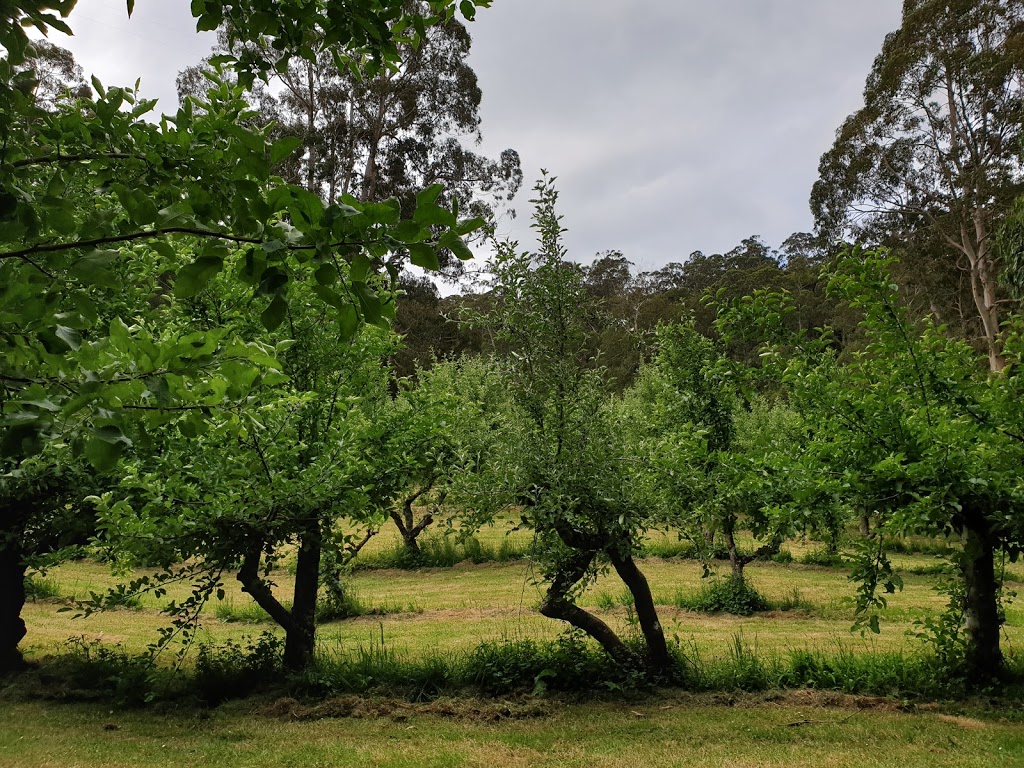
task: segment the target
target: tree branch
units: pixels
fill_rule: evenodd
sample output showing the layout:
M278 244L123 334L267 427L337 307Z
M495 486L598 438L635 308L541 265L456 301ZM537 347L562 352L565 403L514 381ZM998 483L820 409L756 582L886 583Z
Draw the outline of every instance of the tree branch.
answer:
M181 234L225 240L236 243L262 245L265 241L259 238L246 237L192 227L171 227L162 229L139 232L65 243L40 244L16 251L0 252L0 259L17 258L25 259L29 255L40 253L51 253L78 249L82 249L155 238L173 234ZM346 246L363 246L367 243L360 241L341 241L329 244L332 249ZM285 245L288 250L299 251L316 250L319 246L311 245Z

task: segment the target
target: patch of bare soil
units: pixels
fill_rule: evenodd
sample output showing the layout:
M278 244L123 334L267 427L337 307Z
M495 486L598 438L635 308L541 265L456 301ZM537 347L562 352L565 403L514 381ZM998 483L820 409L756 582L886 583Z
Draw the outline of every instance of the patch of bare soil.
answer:
M942 721L958 725L962 728L970 730L978 730L990 727L987 723L973 718L953 715L939 715L938 719Z
M403 722L413 716L426 715L471 722L495 722L535 718L548 716L553 710L552 701L532 700L520 702L479 700L466 698L440 699L430 702L414 703L396 699L357 696L353 695L332 698L318 703L306 705L293 698L278 699L255 710L256 715L287 720L300 721L334 718L388 718L397 722Z

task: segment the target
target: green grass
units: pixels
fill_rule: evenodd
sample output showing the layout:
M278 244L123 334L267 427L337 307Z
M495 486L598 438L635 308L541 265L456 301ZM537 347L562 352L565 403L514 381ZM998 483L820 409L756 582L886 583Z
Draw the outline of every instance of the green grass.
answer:
M465 700L412 704L384 699L339 699L312 706L287 699L260 703L236 702L211 711L113 712L106 705L0 701L0 763L7 768L177 768L183 764L219 768L279 766L340 766L388 768L433 768L503 766L630 768L637 766L763 766L851 768L930 768L941 765L975 768L1024 766L1024 733L1018 712L964 711L903 711L892 703L810 692L790 695L737 694L724 701L718 696L675 694L587 704L494 702Z
M347 578L348 593L361 606L402 606L401 612L370 613L322 624L318 632L319 664L300 679L286 679L277 664L281 633L269 622L242 623L241 616L262 617L232 578L225 579L225 601L211 603L184 672L174 675L165 656L154 669L137 657L168 621L159 611L162 601L143 595L140 610L108 612L77 620L46 599L26 606L28 658L59 654L17 685L0 685L0 766L15 768L179 765L184 759L202 765L460 765L786 765L1024 765L1024 740L1014 695L987 709L950 709L911 714L897 710L958 691L909 635L916 618L937 614L943 607L933 555L900 554L893 561L905 573L906 589L891 597L879 637L850 634L854 594L845 569L793 563L753 562L746 572L770 610L743 616L695 611L673 605L677 594L695 595L708 585L698 561L652 557L642 562L681 670L684 693L655 693L640 679L610 668L599 648L563 635L563 626L537 614L542 588L529 561L460 563L450 568L358 570ZM578 598L615 628L635 638L631 600L613 573L603 575ZM47 590L71 599L103 590L117 581L103 565L81 560L48 572ZM1012 602L1007 609L1006 647L1020 647L1024 639L1024 608ZM272 575L282 600L290 594L293 578L283 568ZM607 703L571 704L559 692L589 698L614 697ZM797 559L814 546L795 541L787 546ZM182 599L190 586L174 585L165 599ZM256 697L204 709L205 705L255 693ZM489 546L500 546L501 536L483 536ZM68 637L80 637L69 656ZM74 702L100 697L102 705Z

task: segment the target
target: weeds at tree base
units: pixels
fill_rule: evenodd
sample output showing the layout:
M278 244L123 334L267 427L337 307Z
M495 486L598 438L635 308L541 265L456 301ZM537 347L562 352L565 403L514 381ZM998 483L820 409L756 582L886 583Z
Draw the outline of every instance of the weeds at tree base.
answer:
M696 692L723 692L810 689L905 699L959 698L971 692L965 680L932 653L856 653L841 648L834 651L796 650L783 654L766 654L736 635L727 656L707 660L694 646L687 647L676 638L671 648L677 672L668 681L652 681L641 666L627 668L614 664L597 645L578 632L568 632L551 642L522 639L484 643L468 654L412 657L381 642L322 656L305 673L286 677L281 664L283 641L270 633L221 645L200 647L192 666L178 670L154 661L148 654L130 654L119 648L79 639L68 642L69 651L20 676L17 690L33 698L108 702L119 707L138 707L161 702L208 706L257 694L284 695L312 701L343 695L375 694L421 703L443 696L485 695L490 697L555 694L612 696L639 693L666 686ZM1010 657L1004 686L985 691L993 696L1018 697L1024 674L1024 661Z
M810 550L803 554L799 559L800 564L826 567L845 567L848 563L847 559L842 553L823 547L816 549Z

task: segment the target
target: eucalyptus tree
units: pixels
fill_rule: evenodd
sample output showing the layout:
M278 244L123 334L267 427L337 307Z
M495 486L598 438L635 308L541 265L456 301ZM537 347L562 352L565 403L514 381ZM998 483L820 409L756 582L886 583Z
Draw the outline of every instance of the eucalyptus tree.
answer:
M998 255L992 246L999 222L1024 187L1019 151L1024 111L1024 55L1018 42L1024 26L1024 4L1018 0L904 0L902 27L888 36L867 80L863 107L844 121L831 148L822 158L810 201L819 231L834 239L846 236L879 244L898 244L908 250L945 254L948 273L961 267L969 277L970 293L992 371L1001 370L1005 363L999 334L1004 302L998 288ZM957 297L948 294L933 301L944 314ZM915 267L918 273L933 274L936 270Z
M249 96L260 110L260 120L273 124L274 138L293 137L300 142L298 151L286 157L276 169L283 177L332 203L348 195L364 202L396 197L406 215L414 213L416 190L435 183L444 183L448 197L457 198L464 213L493 221L496 206L512 198L523 181L518 154L509 148L492 160L468 148L481 142L479 109L482 95L473 69L468 64L471 41L467 28L453 17L428 28L421 37L398 37L398 58L388 67L369 73L358 67L340 66L330 49L321 50L316 56L278 69L271 84L255 88ZM210 59L179 74L179 93L192 95L206 89L202 71L210 65ZM222 30L213 61L230 49L227 30ZM428 3L411 0L404 5L409 14L428 12ZM412 253L414 264L420 254Z
M552 180L545 178L536 184L534 224L541 250L534 254L520 252L516 243L500 244L492 264L495 311L490 315L508 372L508 389L523 419L516 440L517 471L508 473L510 497L524 501L523 522L536 533L539 563L548 588L540 609L543 615L566 622L592 636L618 663L633 664L635 655L609 625L577 604L576 597L601 569L611 566L633 595L638 620L647 644L646 662L656 675L670 674L670 656L648 583L635 560L647 522L645 511L634 503L635 469L607 406L607 395L601 373L586 357L586 330L580 313L587 303L582 269L565 260L561 221L555 210L557 195Z
M17 0L0 5L0 314L0 357L2 473L11 476L46 444L66 438L73 453L104 469L111 467L141 433L149 433L183 411L202 416L205 410L224 406L225 393L243 401L250 385L279 366L261 342L240 341L221 328L198 334L179 328L175 336L153 318L169 290L186 298L224 270L235 244L247 249L238 276L249 286L267 327L276 327L285 317L295 275L312 263L317 296L346 334L351 336L362 319L384 324L393 310L389 281L376 281L388 251L415 252L427 263L439 248L469 255L461 237L475 229L438 205L439 185L416 197L415 220L403 222L399 201L363 205L357 200L329 204L272 174L273 167L299 146L295 141L276 141L254 125L239 88L223 82L160 121L147 119L154 102L139 100L133 90L92 83L95 95L77 91L50 103L38 91L39 78L30 61L41 58L25 33L28 27L69 33L74 0ZM199 29L227 26L234 40L261 42L227 59L242 87L276 67L329 46L339 61L364 61L371 73L399 58L399 38L426 34L427 27L453 17L454 1L431 2L418 14L398 0L325 2L253 0L229 4L202 0L191 5ZM38 519L34 513L10 516L7 494L0 532L0 571L13 580L25 572L20 543ZM0 656L5 666L16 662L18 637L4 635ZM18 624L21 600L2 602L4 627ZM467 17L488 0L458 4Z

